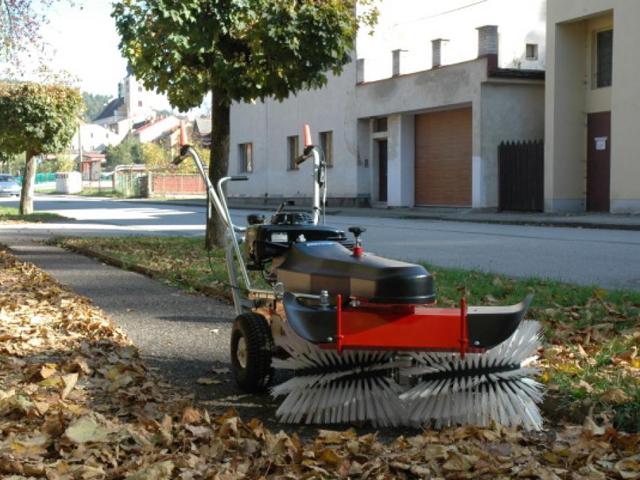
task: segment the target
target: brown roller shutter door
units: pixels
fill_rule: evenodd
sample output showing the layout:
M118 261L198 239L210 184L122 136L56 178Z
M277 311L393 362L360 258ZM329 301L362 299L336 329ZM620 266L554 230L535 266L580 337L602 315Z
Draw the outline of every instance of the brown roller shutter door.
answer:
M415 204L420 205L470 206L472 202L472 121L471 108L460 109L415 115Z

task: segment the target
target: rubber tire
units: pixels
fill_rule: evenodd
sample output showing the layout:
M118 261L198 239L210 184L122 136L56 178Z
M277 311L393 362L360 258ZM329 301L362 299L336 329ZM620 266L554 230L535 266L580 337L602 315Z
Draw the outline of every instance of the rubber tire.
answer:
M234 319L231 335L231 369L234 380L240 389L248 393L264 393L268 388L273 378L273 368L271 364L273 345L273 341L270 327L264 316L254 313L243 313ZM244 336L247 352L247 361L244 369L237 360L237 349L239 340Z

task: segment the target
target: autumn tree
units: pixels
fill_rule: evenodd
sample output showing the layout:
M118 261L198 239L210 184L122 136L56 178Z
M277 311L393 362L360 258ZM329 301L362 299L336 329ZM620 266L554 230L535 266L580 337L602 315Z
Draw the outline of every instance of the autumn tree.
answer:
M82 113L82 99L79 90L61 85L47 85L32 83L0 83L0 151L11 154L26 153L26 162L20 204L20 214L29 214L33 212L32 186L34 182L36 170L36 157L40 155L61 152L68 146L78 125L78 118Z
M59 0L0 0L0 62L6 62L13 65L20 64L20 53L25 51L25 46L32 48L42 47L42 39L40 35L40 30L43 24L47 22L47 13L49 8Z
M121 0L114 3L113 15L121 38L120 49L129 62L135 75L148 88L167 94L171 104L183 111L201 105L206 94L212 92L212 137L209 176L214 184L228 173L230 106L233 101L249 101L271 97L281 100L298 91L323 86L330 73L339 74L350 58L354 45L358 22L354 0L242 0L184 0L177 2L138 0ZM215 216L207 225L206 243L208 248L222 241L222 225Z

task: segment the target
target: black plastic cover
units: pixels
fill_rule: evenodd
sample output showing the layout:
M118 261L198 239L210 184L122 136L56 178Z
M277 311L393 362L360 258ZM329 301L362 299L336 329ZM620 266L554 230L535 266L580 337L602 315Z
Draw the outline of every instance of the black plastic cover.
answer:
M423 266L388 259L365 253L359 257L353 255L352 251L335 242L308 242L293 244L277 271L278 281L283 283L286 291L300 293L318 294L325 289L332 297L340 293L344 298L357 297L374 303L397 304L428 304L435 300L433 276Z

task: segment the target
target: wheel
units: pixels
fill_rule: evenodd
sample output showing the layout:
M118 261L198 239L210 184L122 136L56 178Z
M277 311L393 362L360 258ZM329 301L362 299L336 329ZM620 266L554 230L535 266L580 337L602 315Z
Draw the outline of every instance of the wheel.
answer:
M271 363L273 344L270 326L264 317L255 313L244 313L236 317L231 331L231 370L236 383L244 391L248 393L260 393L266 390L273 376L273 370Z

